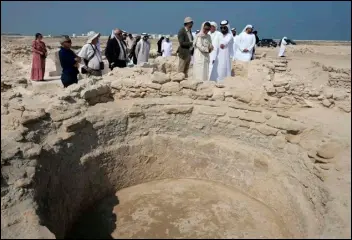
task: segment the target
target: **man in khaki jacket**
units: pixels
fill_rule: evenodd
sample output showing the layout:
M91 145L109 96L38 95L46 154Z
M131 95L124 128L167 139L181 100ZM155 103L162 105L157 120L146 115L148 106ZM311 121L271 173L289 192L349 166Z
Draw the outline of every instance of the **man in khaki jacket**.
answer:
M183 27L179 30L178 35L179 47L177 51L178 52L179 62L178 71L184 73L186 78L188 77L188 72L191 60L191 56L193 55L194 48L193 50L193 38L191 30L193 25L193 21L191 17L186 17L184 20L184 27Z

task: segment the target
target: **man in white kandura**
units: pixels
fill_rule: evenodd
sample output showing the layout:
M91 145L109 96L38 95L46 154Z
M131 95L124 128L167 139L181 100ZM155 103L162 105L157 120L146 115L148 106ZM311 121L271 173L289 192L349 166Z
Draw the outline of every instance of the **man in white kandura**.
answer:
M234 42L233 43L233 51L234 49L233 59L231 60L235 61L236 59L237 44L237 40L238 36L236 30L236 28L232 28L231 31L233 35Z
M208 81L209 77L209 64L210 60L209 53L212 52L213 48L210 35L208 33L210 30L211 26L209 22L204 22L201 27L200 31L196 36L193 43L194 48L194 52L193 75L193 79L199 81Z
M252 29L253 29L252 25L247 25L238 37L237 42L236 60L242 61L244 62L248 62L252 59L253 49L255 46L256 41L255 36L256 35L252 34Z
M284 55L287 43L287 37L283 37L280 44L280 48L278 56L281 57L285 57L285 55Z
M166 37L166 39L162 41L161 51L162 53L162 57L167 57L172 55L172 43L169 38L170 37Z
M231 32L230 31L230 26L228 20L223 20L225 21L221 21L220 25L221 37L220 35L218 46L214 46L214 51L216 51L216 58L213 67L212 72L210 76L210 80L213 81L221 82L227 77L231 76L232 61L233 53L233 37Z
M219 47L219 40L222 34L218 31L217 30L217 26L216 22L210 22L211 25L211 29L209 33L208 33L211 37L212 44L215 49L216 46ZM210 54L209 72L208 80L209 78L210 80L210 75L212 71L216 56L217 51L213 50Z
M150 44L148 40L149 35L145 33L142 34L142 39L138 42L136 48L135 53L137 57L137 65L139 65L145 62L148 62L150 50Z

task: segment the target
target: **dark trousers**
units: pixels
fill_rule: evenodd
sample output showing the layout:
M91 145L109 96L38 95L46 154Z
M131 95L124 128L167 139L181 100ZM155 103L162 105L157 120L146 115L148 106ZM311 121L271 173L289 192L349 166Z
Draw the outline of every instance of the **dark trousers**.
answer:
M127 66L127 62L122 60L117 60L115 61L113 66L112 67L110 63L110 69L113 70L113 68L117 67L122 68L128 67Z
M72 74L62 73L61 78L62 83L64 87L65 88L73 84L77 84L78 83L78 79L77 74Z

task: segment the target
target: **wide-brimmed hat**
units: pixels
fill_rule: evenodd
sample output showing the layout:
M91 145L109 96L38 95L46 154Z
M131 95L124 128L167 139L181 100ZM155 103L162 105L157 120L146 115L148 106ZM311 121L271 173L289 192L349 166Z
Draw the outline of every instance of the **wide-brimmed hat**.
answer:
M150 35L146 33L142 33L141 36L143 37L147 36L148 38Z
M97 33L93 31L92 31L88 33L88 38L87 43L92 43L92 41L96 38L100 36L100 33Z
M61 45L65 42L71 41L70 37L67 35L63 35L60 40L60 45Z
M184 23L188 23L193 22L192 18L191 17L187 17L184 19Z

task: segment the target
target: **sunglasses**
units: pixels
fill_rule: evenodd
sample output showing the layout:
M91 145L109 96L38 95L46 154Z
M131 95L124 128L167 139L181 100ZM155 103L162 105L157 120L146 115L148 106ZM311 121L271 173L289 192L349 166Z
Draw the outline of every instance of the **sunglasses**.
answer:
M227 26L221 26L220 29L227 29Z

